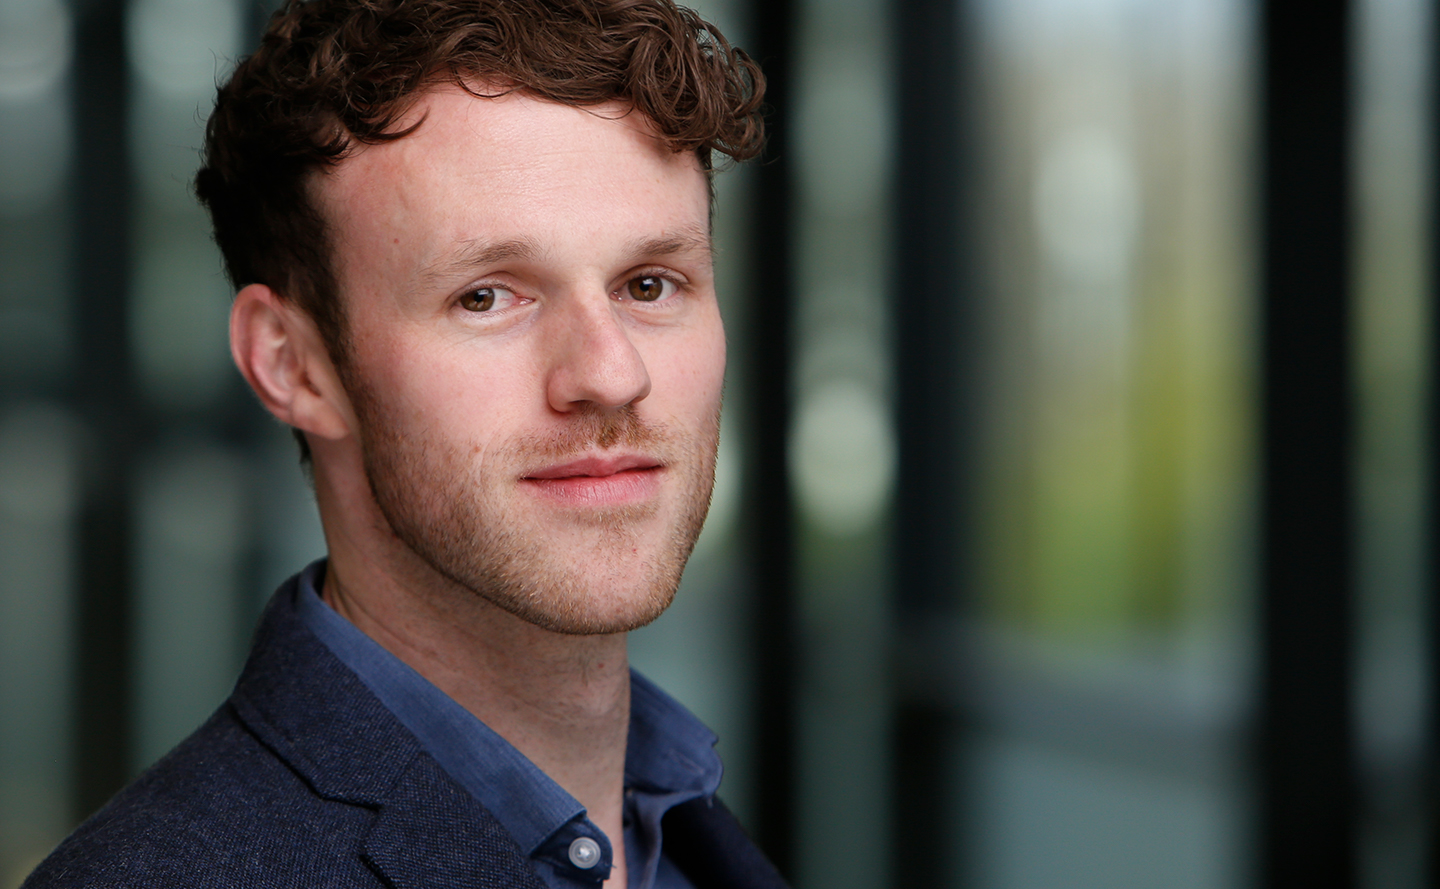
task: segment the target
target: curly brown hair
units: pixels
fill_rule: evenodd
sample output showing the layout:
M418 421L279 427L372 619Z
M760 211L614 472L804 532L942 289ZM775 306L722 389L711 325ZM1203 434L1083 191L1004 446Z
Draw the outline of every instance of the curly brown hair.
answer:
M208 127L195 191L212 215L215 236L234 286L263 283L310 314L337 363L344 363L344 321L330 260L325 221L308 190L314 171L341 162L356 143L377 143L403 137L416 128L396 129L398 119L426 87L451 81L481 96L480 87L516 90L575 107L620 101L646 116L674 152L695 151L704 169L712 170L712 151L740 162L758 155L764 137L760 108L765 83L757 65L710 24L669 0L288 0L272 17L258 51L242 61L220 90Z

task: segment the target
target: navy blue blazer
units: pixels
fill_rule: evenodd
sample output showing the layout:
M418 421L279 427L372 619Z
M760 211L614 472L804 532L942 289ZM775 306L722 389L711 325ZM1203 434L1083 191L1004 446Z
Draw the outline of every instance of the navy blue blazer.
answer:
M383 887L439 889L450 887L546 887L498 820L445 773L395 717L295 616L293 578L271 599L250 656L231 698L199 729L77 829L29 877L21 889L126 887L203 889L207 887ZM675 807L661 822L667 856L701 889L784 889L783 880L719 800L712 796Z

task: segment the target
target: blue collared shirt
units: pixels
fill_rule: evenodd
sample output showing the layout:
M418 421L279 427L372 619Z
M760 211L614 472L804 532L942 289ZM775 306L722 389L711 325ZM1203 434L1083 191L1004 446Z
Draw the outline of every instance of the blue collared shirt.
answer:
M488 726L325 604L319 597L326 563L322 559L307 567L299 579L296 607L301 620L344 663L414 735L440 766L501 822L551 889L592 889L608 876L614 855L607 837L588 817L579 802ZM629 889L693 889L692 885L664 854L660 820L672 806L716 792L723 772L711 730L646 678L631 670L631 715L625 764L624 837Z

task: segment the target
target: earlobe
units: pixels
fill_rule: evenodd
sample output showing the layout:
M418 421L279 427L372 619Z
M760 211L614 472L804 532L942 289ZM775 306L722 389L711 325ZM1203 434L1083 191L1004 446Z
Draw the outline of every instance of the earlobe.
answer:
M352 433L352 412L343 387L316 328L307 315L264 284L251 284L240 290L233 302L230 321L231 353L238 368L266 409L286 424L321 438L340 439Z

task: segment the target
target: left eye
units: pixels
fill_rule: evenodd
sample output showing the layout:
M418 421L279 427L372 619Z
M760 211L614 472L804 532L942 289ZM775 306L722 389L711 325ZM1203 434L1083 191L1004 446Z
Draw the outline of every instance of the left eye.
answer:
M676 286L672 281L662 277L650 275L633 278L626 283L626 292L633 299L644 302L653 302L670 297L675 292Z
M514 293L506 288L490 286L484 286L467 292L461 295L459 302L462 307L471 312L478 313L485 313L500 309L508 308L519 300Z

